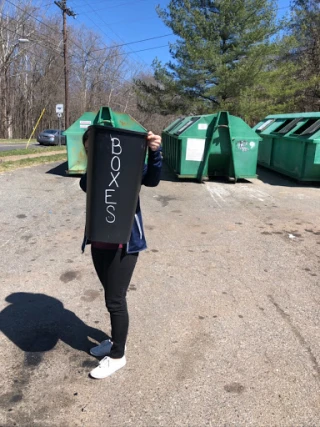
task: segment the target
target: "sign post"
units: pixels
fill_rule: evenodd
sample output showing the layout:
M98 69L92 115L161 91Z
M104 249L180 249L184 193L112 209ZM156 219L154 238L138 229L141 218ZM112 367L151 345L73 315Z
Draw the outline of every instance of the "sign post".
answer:
M61 146L61 119L64 109L64 105L62 104L57 104L56 107L56 113L59 120L59 146Z

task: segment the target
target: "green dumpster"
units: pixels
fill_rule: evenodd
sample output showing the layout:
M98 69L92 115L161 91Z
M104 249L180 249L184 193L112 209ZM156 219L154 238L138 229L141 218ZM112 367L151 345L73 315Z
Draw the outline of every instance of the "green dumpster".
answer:
M240 178L251 178L256 177L256 172L258 149L260 138L242 119L231 115L227 112L220 112L212 115L191 116L178 119L166 128L162 133L163 155L166 162L174 171L179 178L195 178L201 182L204 177L212 178L218 176L225 176L236 180Z
M82 139L83 134L90 125L94 124L96 119L97 113L91 112L86 112L65 131L64 134L66 137L67 154L68 164L68 174L81 174L85 173L87 164L87 157L83 146Z
M101 107L98 112L86 112L67 129L64 133L66 137L68 168L67 174L81 174L85 173L87 166L87 158L82 141L82 137L87 128L91 125L96 124L108 126L140 132L146 132L145 128L129 115L124 113L115 112L109 107Z
M295 113L293 114L269 115L253 128L262 139L259 147L258 160L258 164L272 170L276 171L300 181L320 181L320 113Z

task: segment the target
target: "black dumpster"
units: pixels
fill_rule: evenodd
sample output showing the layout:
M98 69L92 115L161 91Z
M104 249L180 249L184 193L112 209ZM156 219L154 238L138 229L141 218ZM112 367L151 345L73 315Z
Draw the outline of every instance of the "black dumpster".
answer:
M87 198L86 231L87 237L93 241L112 243L127 243L129 240L141 184L142 174L146 151L146 133L98 125L88 127L89 136L88 147L89 145L87 175Z

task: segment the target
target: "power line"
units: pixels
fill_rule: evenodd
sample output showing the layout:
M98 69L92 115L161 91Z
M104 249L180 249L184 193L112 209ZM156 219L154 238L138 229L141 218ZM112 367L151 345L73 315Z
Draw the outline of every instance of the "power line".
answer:
M50 26L33 15L27 12L23 9L9 0L4 0L34 19L41 24L45 26L56 33L56 29ZM137 43L153 39L169 36L169 34L165 35L147 39L140 40L133 42L125 43L118 45L112 47L119 47ZM157 49L167 46L166 45L135 51L127 52L120 55L129 54L141 52L147 50ZM73 40L70 40L72 44L78 48L84 53L90 57L91 53L85 50ZM273 9L276 11L290 8L290 6L285 6L279 8ZM91 7L92 12L98 12L92 8L86 1L84 1L85 5ZM111 49L108 47L104 47L106 48L97 49L91 52L99 51L107 49ZM115 32L111 29L112 32L120 39L121 39ZM124 3L127 4L135 3L140 0L136 0L135 2ZM89 18L93 23L96 27L96 23L90 18ZM103 30L102 32L109 38L110 38ZM119 4L114 7L123 5L123 3ZM108 25L104 20L104 22ZM94 57L91 58L95 59ZM145 1L141 0L139 1Z
M32 38L31 39L29 35L25 34L22 35L11 29L7 27L2 25L2 28L12 33L18 38L28 38L29 41L43 48L48 49L53 52L59 54L59 56L62 56L62 50L58 50L58 46L49 40L41 38L38 40ZM36 53L31 51L24 48L24 50L25 50L37 57L42 59L42 57L37 54ZM40 35L37 31L33 31L32 33L32 37L36 36L40 36ZM2 13L2 15L4 15L17 22L20 22L15 18L11 17ZM82 49L80 49L90 57L92 51L89 53ZM68 58L76 57L74 56L76 55L72 54L67 56L69 57ZM39 43L41 42L45 43L43 44ZM93 57L92 57L92 59L97 59ZM72 39L71 42L73 42Z
M17 8L18 9L25 13L28 17L29 16L41 24L45 26L50 29L56 34L57 30L56 28L50 26L33 15L27 12L23 9L17 5L13 3L9 0L4 0L6 1ZM73 40L71 40L71 43L78 48L83 52L86 54L88 53L79 45Z
M43 59L43 57L37 54L33 51L31 51L27 49L24 47L25 48L21 49L21 53L26 52L33 55L35 57L41 59Z
M128 52L118 53L115 55L111 55L109 59L111 59L117 56L128 55L134 53L142 52L144 51L153 50L161 48L168 47L168 44L165 45L157 46L140 50L136 51Z
M141 43L142 42L157 39L167 37L175 34L171 33L165 35L153 37L136 41L132 42L125 43L117 45L113 45L112 48L116 48L124 46L131 44ZM106 49L111 49L107 47L106 48L102 48L91 51L93 52L100 51Z
M133 19L128 20L124 20L115 22L108 23L109 26L119 25L120 24L133 24L138 22L147 21L151 21L159 18L154 17L154 15L148 15L150 16L145 16L142 18L131 20ZM79 15L81 15L80 12Z
M118 8L118 7L130 4L134 4L144 2L148 0L136 0L134 1L126 2L124 3L116 4L112 6L113 5L108 5L108 10L114 8ZM85 4L81 5L77 5L77 8L86 8L88 4L87 3L85 0ZM100 11L102 10L106 10L106 8L102 9L98 9L96 10L92 9L92 12ZM92 5L92 3L90 0L90 5ZM101 0L100 3L99 1L100 5L101 5ZM80 12L83 13L83 11Z
M110 29L116 36L117 37L122 41L124 40L122 39L121 38L114 30ZM107 26L108 26L107 22L105 22L102 18L101 20L101 16L100 16L95 12L98 16L101 21ZM101 32L104 34L109 38L109 37L100 27ZM84 2L92 9L92 7L86 2L88 1ZM147 65L148 65L141 57L140 59ZM96 25L93 20L89 17L90 20ZM145 0L141 0L139 1L143 1ZM129 49L131 50L130 47Z
M47 46L43 45L36 40L30 39L33 43L38 45L42 47L46 47L50 50L59 54L62 54L62 51L55 49L56 47L53 43L48 40L41 39L41 41L47 43L52 46ZM96 57L92 56L93 51L89 52L88 52L78 45L72 40L70 40L71 42L90 58L91 58L96 61ZM26 35L21 35L11 29L7 27L4 26L1 28L5 28L16 36L20 38L26 37ZM19 22L17 19L10 16L6 14L2 13L2 15L7 17L14 21ZM55 31L56 34L57 30L49 26L43 22L38 20L39 22ZM41 37L41 36L38 31L34 31L33 34L34 35ZM38 54L37 56L34 52L28 51L32 53L39 58L41 58ZM36 18L28 13L27 15L33 17L31 18ZM100 49L103 50L108 49L108 47L107 47ZM68 55L69 58L75 56L73 55ZM112 49L113 47L109 48Z
M115 48L125 46L130 44L134 44L143 42L147 41L161 38L168 37L172 35L176 35L174 33L164 34L166 35L157 36L153 37L139 40L132 42L125 43L117 45L113 45L112 48ZM134 51L136 52L140 52L146 50L158 49L157 48L168 46L167 45L163 45L163 46L154 47L137 51ZM275 9L275 10L286 9L291 7L289 6L285 6L287 7L283 7ZM99 49L94 50L91 52L95 52L100 51L105 49L106 48L101 48ZM111 49L107 47L106 49ZM130 52L130 53L134 53L135 52Z
M33 51L30 50L23 47L23 49L21 49L21 52L27 52L33 55L33 56L42 60L43 58L43 56L41 56ZM21 36L14 31L4 26L1 27L13 33L17 36L19 37ZM125 78L122 77L122 81L124 81L130 83L132 81ZM57 81L61 81L60 80L64 72L64 69L63 69L60 75L60 76ZM40 45L41 47L48 48L47 46ZM53 50L51 49L49 48L49 50ZM72 56L71 54L70 58Z
M30 41L42 47L42 48L46 48L52 51L52 52L59 53L61 54L62 53L54 49L49 46L45 46L40 44L40 43L36 41L31 39ZM23 38L27 36L23 35L21 35L7 27L5 26L3 26L1 27L12 33L19 38ZM31 51L25 48L22 49L29 52L29 53L33 53L34 55L35 56L42 59L44 57L42 57L34 52Z
M168 44L165 45L157 46L150 48L148 48L136 51L123 53L119 53L119 55L129 54L134 53L142 52L144 51L157 49L165 47L168 47Z
M286 6L274 9L274 11L286 9L291 8L290 4L289 6Z
M132 42L129 42L117 45L111 46L114 48L120 47L143 42L155 39L167 37L173 35L174 35L174 33L170 33L165 35L153 37ZM128 54L141 52L146 50L150 50L160 48L158 47L154 47L152 48L144 49L136 51L128 52L127 51ZM284 6L286 7L282 7L274 9L274 11L291 8L289 7L291 6ZM91 52L101 51L106 49L110 49L110 47L105 47L107 48L102 48L94 50ZM91 11L96 13L97 12L101 10L106 10L104 9L93 10L91 6L91 4L90 6L92 10ZM124 3L126 4L137 3L135 2L131 2L129 3ZM89 19L95 24L93 20L90 17ZM86 1L84 3L88 4ZM159 47L163 47L165 46L161 46ZM121 3L119 6L122 5ZM103 31L102 32L106 35ZM107 8L110 9L110 7ZM81 15L81 13L78 14ZM143 1L145 0L140 0Z
M137 2L138 1L146 1L144 0L137 0L132 2L127 3L123 3L118 5L112 6L108 6L108 10L112 8L113 8L124 5L131 4L136 4ZM286 6L278 8L273 9L271 10L276 11L284 9L288 9L292 6L288 5L290 6ZM105 12L106 8L103 9L93 9L88 13L95 12L100 12L104 10ZM80 10L80 11L79 15L86 14L87 16L88 11L84 11L86 12ZM80 5L80 9L81 8L85 6ZM157 17L153 19L159 19L159 17Z
M56 28L50 26L33 15L27 12L23 9L17 5L13 3L9 0L4 0L6 1L15 7L20 10L28 16L48 28L56 34L57 30ZM79 49L85 54L92 58L93 59L97 59L93 57L90 52L88 52L79 45L73 40L71 38L71 43ZM93 21L92 21L93 23L95 22Z
M8 3L12 5L26 14L26 15L31 17L41 24L45 26L55 32L56 32L56 28L52 27L40 20L38 18L31 14L26 11L17 5L13 3L9 0L4 0Z
M82 49L83 52L87 54L89 55L87 56L91 56L91 54L93 51L89 53L85 51ZM100 31L107 37L111 39L103 30ZM105 46L105 48L97 49L100 50L110 49L109 47ZM90 21L96 26L95 22L89 17ZM97 59L93 57L91 57L94 59Z
M56 48L57 48L56 44L51 41L47 39L43 39L41 34L35 30L32 31L32 36L36 36L40 38L38 40L30 39L29 36L25 34L24 35L20 35L16 32L7 27L3 26L2 28L4 28L11 32L12 32L20 38L25 38L25 37L29 38L33 43L38 44L43 47L47 47L61 54L61 51L57 50ZM11 22L13 20L19 23L19 20L1 12L0 13L0 14L6 18L9 18ZM45 43L50 45L51 46L46 46L39 43L40 41L45 42Z
M157 20L160 18L153 15L148 15L150 16L145 16L142 18L131 20L133 19L113 22L108 23L109 27L110 26L121 24L133 24L138 22L147 21L152 21ZM277 11L275 10L287 9L291 7L289 6L285 6L287 7L283 7L275 9L273 10ZM83 13L79 13L80 16Z
M70 0L70 4L71 3L78 8L79 7L84 7L85 0ZM101 0L91 0L90 3L92 3L93 5L100 4L101 6ZM117 4L115 0L113 0L113 3ZM120 1L124 1L122 0L117 0Z

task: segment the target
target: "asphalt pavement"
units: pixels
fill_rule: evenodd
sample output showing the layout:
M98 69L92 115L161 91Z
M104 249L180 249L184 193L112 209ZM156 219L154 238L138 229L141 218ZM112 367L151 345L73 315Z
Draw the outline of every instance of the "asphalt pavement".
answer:
M24 149L26 148L26 144L10 143L0 143L0 152L5 151L17 150ZM33 143L29 144L28 148L40 148L45 146L38 144L40 143Z
M208 426L213 427L320 427L320 272L320 200L317 186L300 185L261 169L258 179L231 184L221 181L202 184L176 180L165 166L161 184L155 188L141 188L141 202L149 250L141 254L128 294L130 321L126 367L107 379L94 381L87 375L98 362L88 352L90 346L106 337L109 327L102 290L93 269L89 247L83 255L80 249L85 218L85 196L79 188L79 177L65 177L66 165L50 164L0 174L1 264L0 333L0 375L2 379L0 425L7 427L85 426L98 427Z

